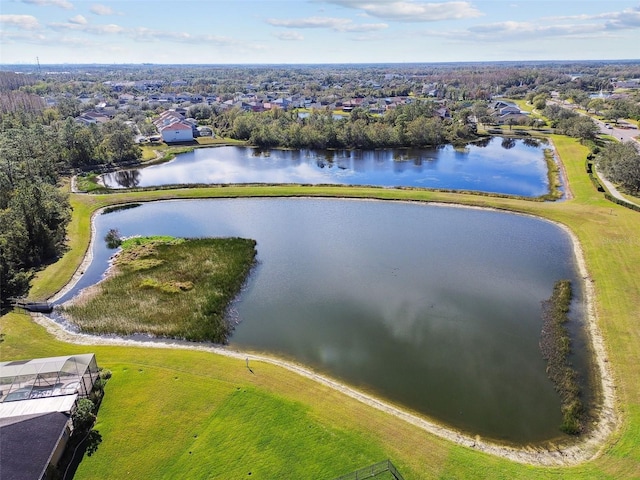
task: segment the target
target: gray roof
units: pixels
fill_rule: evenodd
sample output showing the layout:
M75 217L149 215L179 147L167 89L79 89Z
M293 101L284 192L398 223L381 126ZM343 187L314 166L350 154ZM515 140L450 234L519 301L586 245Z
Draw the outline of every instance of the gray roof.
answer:
M65 434L69 417L62 413L55 412L41 415L29 415L0 422L0 477L4 480L41 480L56 448Z

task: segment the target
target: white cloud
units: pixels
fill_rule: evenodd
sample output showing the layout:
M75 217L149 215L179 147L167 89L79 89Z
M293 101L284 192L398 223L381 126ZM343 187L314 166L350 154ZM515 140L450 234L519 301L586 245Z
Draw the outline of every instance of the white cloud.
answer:
M28 33L23 31L19 32L14 31L12 32L4 30L0 30L0 39L3 44L11 44L15 42L33 44L49 44L50 40L46 38L44 34L31 32Z
M21 0L25 3L41 6L54 6L66 9L72 9L74 8L73 4L66 0Z
M126 28L116 24L103 24L101 25L91 24L82 17L83 21L77 16L64 23L58 23L54 22L47 24L47 27L63 35L69 32L79 32L84 34L101 36L106 35L118 35L122 37L126 37L138 42L152 42L185 43L197 45L210 45L224 47L233 47L238 49L255 50L260 50L264 47L231 38L208 34L194 34L186 32L178 32L157 30L144 27Z
M48 27L57 31L80 31L91 34L118 34L127 32L125 28L115 24L99 25L90 25L83 16L84 23L78 21L76 16L67 23L52 23L48 24Z
M61 45L72 47L84 47L84 48L96 46L95 42L88 42L86 38L76 37L62 36L55 40L56 44Z
M515 41L529 39L541 39L545 37L581 37L585 35L593 35L602 30L602 26L595 24L573 24L551 25L538 25L527 22L506 21L497 23L481 25L469 28L468 32L474 40L485 41L505 41L503 40Z
M174 42L202 45L206 44L225 47L240 47L257 48L255 45L251 46L241 41L232 38L208 34L193 34L185 32L175 32L156 30L143 27L127 30L125 33L136 41L157 41Z
M614 30L627 29L633 29L640 28L640 7L636 7L617 12L607 12L596 14L583 14L563 16L553 16L540 19L543 21L552 23L566 21L573 21L580 22L604 20L601 24L608 29Z
M111 7L100 4L93 4L90 9L91 13L102 16L113 15L116 13L114 11Z
M34 16L30 15L23 15L8 14L4 15L0 15L0 23L9 26L14 26L18 28L28 30L32 30L40 28L40 25L38 21Z
M114 24L109 24L107 25L98 25L94 27L91 27L90 31L93 33L97 33L101 34L103 33L116 34L120 33L125 32L124 28L118 25Z
M80 15L77 15L69 19L69 22L75 24L82 25L86 25L88 22L86 18L84 16Z
M285 41L300 41L304 40L304 36L298 32L280 32L275 35L278 39Z
M326 2L349 8L361 10L369 15L390 21L411 22L429 22L458 19L474 18L484 15L469 2L463 1L436 3L409 0L403 1L378 1L356 0L325 0Z
M605 23L606 29L612 29L616 30L621 29L636 29L640 28L640 7L635 8L626 10L616 15L611 19Z
M380 23L376 24L362 24L348 25L341 31L354 32L369 32L382 30L388 28L388 25L384 23Z
M342 32L363 32L380 30L387 28L387 24L353 24L352 20L343 18L325 17L308 17L297 19L268 19L267 21L270 25L285 28L322 28Z

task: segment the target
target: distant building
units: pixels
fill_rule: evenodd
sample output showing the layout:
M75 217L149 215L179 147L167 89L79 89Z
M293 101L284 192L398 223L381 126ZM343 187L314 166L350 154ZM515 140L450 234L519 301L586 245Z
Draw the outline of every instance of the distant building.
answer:
M627 89L636 89L640 88L640 79L628 79L630 80L616 81L612 82L614 87L614 88Z
M173 143L191 141L194 139L192 126L184 121L177 121L161 128L160 131L162 138L165 143Z
M111 118L106 114L94 111L86 111L79 116L75 118L76 122L87 125L91 124L100 123L104 123L108 122Z
M498 124L505 124L510 121L516 121L528 117L527 113L522 111L513 103L500 100L490 104L490 109L495 122Z

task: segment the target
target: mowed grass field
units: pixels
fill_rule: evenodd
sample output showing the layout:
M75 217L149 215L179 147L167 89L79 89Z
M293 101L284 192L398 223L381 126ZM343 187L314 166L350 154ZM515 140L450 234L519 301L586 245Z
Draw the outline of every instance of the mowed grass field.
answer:
M71 248L61 260L41 272L34 281L31 297L39 300L53 294L70 278L88 246L91 212L106 204L172 198L255 196L337 196L461 203L535 214L567 225L580 240L596 295L595 304L617 390L619 429L607 441L597 459L575 466L546 468L520 464L451 443L294 373L267 363L251 361L252 374L243 361L206 352L149 347L94 345L82 346L58 341L27 316L14 312L0 318L0 327L5 336L0 352L3 360L95 351L100 365L113 371L96 426L103 439L96 453L82 461L75 479L126 478L261 478L330 479L389 457L406 479L456 478L489 479L613 479L640 478L640 214L607 201L593 188L583 168L587 149L565 136L552 138L565 165L574 199L566 201L544 203L512 199L420 191L340 187L232 187L83 196L73 196L74 217L69 230Z

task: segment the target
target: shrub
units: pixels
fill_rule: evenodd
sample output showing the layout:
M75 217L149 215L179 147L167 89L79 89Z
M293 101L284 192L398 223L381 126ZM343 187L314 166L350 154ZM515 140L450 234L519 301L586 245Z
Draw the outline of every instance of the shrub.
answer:
M90 399L83 398L78 401L77 408L72 415L72 421L75 432L88 432L92 427L96 419L95 413L95 405Z

